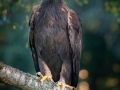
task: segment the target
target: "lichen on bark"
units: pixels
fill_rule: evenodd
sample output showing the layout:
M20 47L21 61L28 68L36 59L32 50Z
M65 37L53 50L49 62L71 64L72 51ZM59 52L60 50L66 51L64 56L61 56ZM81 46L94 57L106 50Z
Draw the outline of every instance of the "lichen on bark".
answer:
M5 63L0 62L0 80L1 80L5 83L13 86L20 89L21 90L61 90L60 87L55 86L55 83L47 80L46 79L42 85L41 86L41 81L40 83L41 78L27 73L25 73L17 69L10 66L3 64ZM66 88L65 90L71 90L67 88Z

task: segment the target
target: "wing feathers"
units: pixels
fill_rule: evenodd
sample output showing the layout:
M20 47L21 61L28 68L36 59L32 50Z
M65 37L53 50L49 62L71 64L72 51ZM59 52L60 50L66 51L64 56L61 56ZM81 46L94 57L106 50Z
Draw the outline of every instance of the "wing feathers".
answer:
M68 19L68 25L69 23L68 28L69 26L68 30L70 42L72 51L72 62L73 60L72 65L73 63L72 68L72 72L73 70L72 75L72 81L71 85L76 87L78 82L78 78L80 63L81 49L82 45L81 42L82 38L82 34L81 23L79 20L78 16L77 15L73 10L69 10Z
M38 63L38 59L36 53L35 45L34 40L34 29L35 25L34 27L34 21L36 13L38 10L40 6L38 5L34 7L31 13L29 21L29 28L30 26L29 31L29 45L32 52L32 55L35 67L36 71L36 72L40 71Z

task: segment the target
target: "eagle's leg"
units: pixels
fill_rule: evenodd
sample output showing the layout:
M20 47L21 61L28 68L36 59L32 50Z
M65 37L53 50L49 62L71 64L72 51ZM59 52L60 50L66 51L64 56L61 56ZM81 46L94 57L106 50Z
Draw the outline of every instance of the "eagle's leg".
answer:
M39 65L41 73L39 71L38 74L39 75L41 76L42 75L41 83L43 83L46 79L52 81L53 81L51 72L46 63L40 58L37 60L39 61Z
M71 82L71 74L70 76L71 72L71 68L70 64L66 63L63 63L62 68L60 74L60 79L57 83L56 86L60 86L61 88L61 90L65 90L63 89L68 88L71 90L75 89L74 88L73 86L70 86Z

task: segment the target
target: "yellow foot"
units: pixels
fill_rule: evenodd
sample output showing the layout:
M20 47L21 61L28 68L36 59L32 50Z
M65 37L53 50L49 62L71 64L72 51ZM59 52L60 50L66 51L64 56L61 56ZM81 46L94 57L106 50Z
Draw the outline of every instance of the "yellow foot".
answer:
M43 83L46 79L52 81L53 81L52 76L43 76L41 80L41 83Z
M37 75L42 77L42 79L40 80L42 84L46 79L52 81L53 81L52 76L52 75L47 76L49 75L47 75L43 76L41 72L38 72Z
M73 90L75 88L71 86L66 84L59 81L58 81L56 85L56 86L60 86L61 88L61 90L65 90L63 89L68 88L71 90Z

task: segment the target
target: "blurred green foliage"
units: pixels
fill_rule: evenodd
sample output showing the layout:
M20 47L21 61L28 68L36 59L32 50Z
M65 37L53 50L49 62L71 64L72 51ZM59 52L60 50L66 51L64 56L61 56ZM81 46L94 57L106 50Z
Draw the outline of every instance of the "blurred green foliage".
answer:
M80 79L79 90L120 90L120 1L118 0L65 0L66 3L69 7L77 12L81 19L83 28L83 44L82 57L80 69L82 70L86 70L88 75L85 79L81 78L82 74L85 75L84 71L80 76ZM7 64L11 66L19 69L25 72L32 73L30 74L35 74L35 71L32 59L30 50L28 46L28 23L30 12L33 6L40 3L40 0L0 0L0 61L2 61ZM0 90L19 90L11 86L0 83Z

